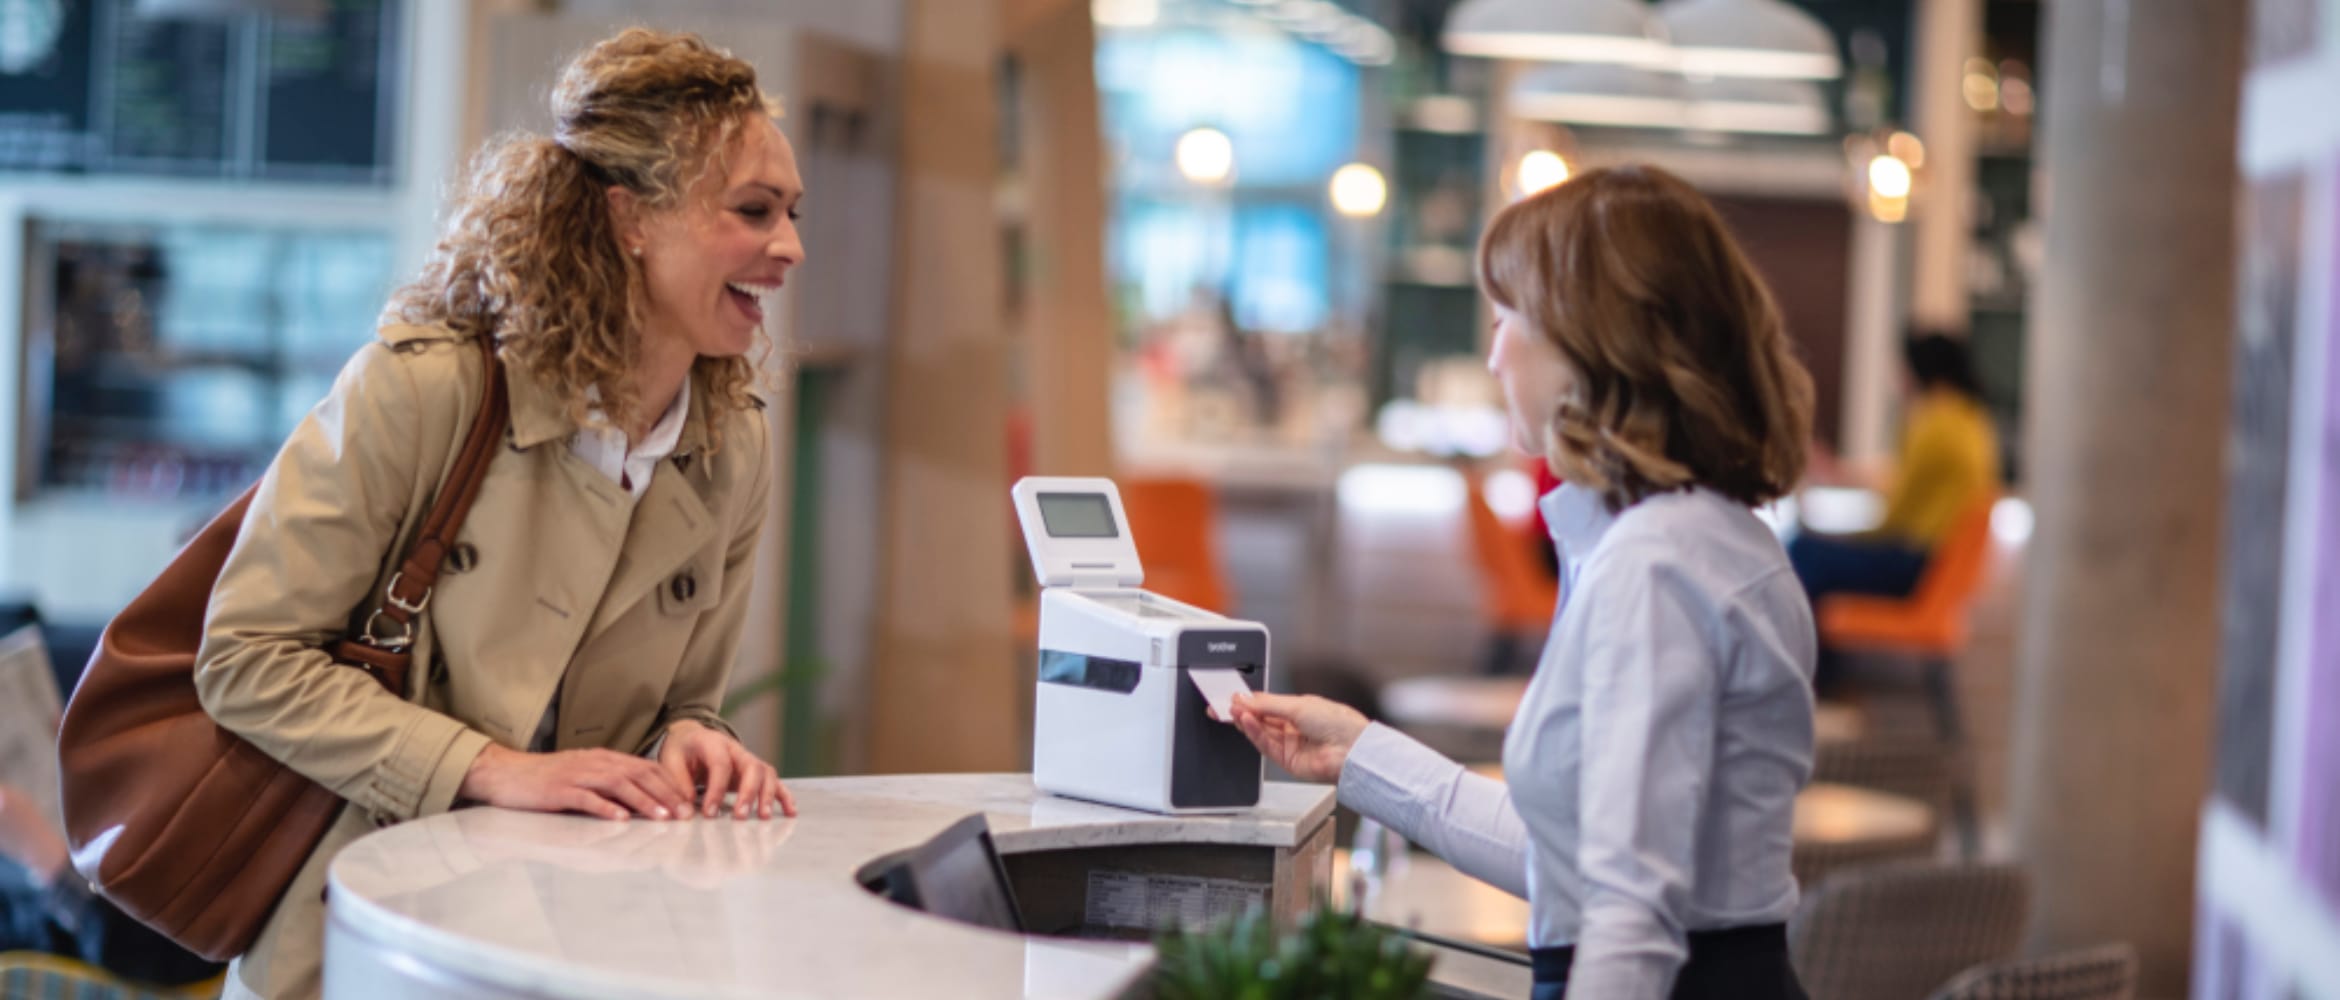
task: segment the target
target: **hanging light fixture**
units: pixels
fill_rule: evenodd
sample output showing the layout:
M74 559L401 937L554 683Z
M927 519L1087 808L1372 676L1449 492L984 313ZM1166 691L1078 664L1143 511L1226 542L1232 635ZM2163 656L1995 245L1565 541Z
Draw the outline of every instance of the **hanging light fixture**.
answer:
M1679 70L1692 77L1748 77L1802 79L1835 79L1843 72L1835 38L1819 19L1780 0L1667 0L1658 7L1658 17L1678 59Z
M1329 184L1329 196L1334 207L1341 215L1351 218L1368 218L1379 214L1386 205L1388 192L1386 180L1380 171L1369 165L1361 163L1350 163L1339 168L1333 175Z
M1657 67L1668 65L1672 57L1664 42L1651 35L1648 9L1638 0L1465 0L1451 12L1441 40L1447 51L1460 55L1529 60L1608 63Z
M1829 131L1833 120L1822 88L1812 81L1772 79L1717 79L1691 82L1686 126L1699 131L1791 135L1817 135Z
M1518 117L1534 120L1617 127L1678 128L1685 124L1688 110L1685 80L1678 74L1627 66L1588 64L1564 64L1539 67L1520 76L1510 96L1509 110Z
M1234 152L1230 138L1225 133L1213 128L1197 127L1181 135L1174 146L1174 161L1181 174L1190 182L1207 187L1219 185L1230 178L1234 169Z
M1523 198L1566 182L1573 173L1573 169L1562 156L1549 150L1537 149L1526 153L1515 168L1514 185L1517 197Z

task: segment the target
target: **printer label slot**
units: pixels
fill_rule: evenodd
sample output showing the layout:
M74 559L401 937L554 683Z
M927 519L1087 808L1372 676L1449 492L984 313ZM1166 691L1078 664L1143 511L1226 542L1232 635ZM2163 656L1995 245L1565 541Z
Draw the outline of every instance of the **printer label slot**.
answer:
M1044 649L1040 651L1039 678L1041 682L1088 688L1123 694L1136 690L1141 677L1141 665L1136 662Z

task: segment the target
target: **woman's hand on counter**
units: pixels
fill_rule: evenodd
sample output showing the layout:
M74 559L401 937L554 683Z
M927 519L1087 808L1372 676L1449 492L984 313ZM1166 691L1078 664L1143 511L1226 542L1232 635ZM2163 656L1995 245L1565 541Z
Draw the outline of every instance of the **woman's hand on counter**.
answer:
M491 743L472 763L457 792L461 798L507 808L545 812L571 811L618 821L633 815L659 819L682 818L692 813L688 786L677 782L671 772L652 761L602 748L541 753L518 751Z
M1294 696L1263 693L1237 695L1232 703L1235 724L1268 758L1303 781L1335 783L1351 749L1368 724L1366 717L1350 707L1316 696Z
M732 810L735 818L773 818L775 805L783 816L796 816L794 798L777 776L776 768L755 756L730 735L687 718L670 724L658 753L659 763L683 788L702 787L704 815L715 817L727 792L734 792Z

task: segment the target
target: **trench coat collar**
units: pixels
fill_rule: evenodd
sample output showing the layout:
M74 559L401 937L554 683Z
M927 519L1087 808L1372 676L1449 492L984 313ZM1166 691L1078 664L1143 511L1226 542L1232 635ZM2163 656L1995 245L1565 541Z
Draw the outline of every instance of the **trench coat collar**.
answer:
M524 367L507 362L502 366L509 391L513 447L525 450L550 441L565 441L577 431L578 424L566 403L553 388ZM692 456L703 450L708 442L708 397L694 367L687 415L672 454L677 457Z

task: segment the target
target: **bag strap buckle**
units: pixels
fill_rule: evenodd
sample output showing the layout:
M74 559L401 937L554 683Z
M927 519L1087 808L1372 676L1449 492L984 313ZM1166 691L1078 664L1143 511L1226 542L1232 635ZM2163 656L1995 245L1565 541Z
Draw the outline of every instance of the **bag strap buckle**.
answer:
M429 604L434 588L426 588L419 599L410 604L398 596L398 588L403 576L403 569L395 571L385 588L384 597L386 603L412 615L420 615Z
M411 647L413 638L413 627L411 623L401 622L389 616L381 609L375 609L368 618L358 638L365 645L391 652L405 652ZM398 634L384 635L378 631L379 623L387 621L399 628Z

